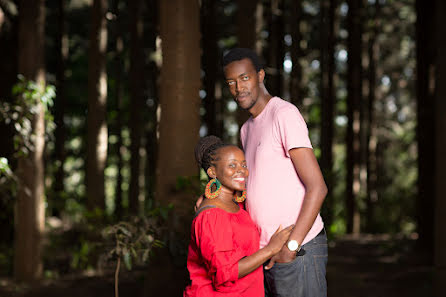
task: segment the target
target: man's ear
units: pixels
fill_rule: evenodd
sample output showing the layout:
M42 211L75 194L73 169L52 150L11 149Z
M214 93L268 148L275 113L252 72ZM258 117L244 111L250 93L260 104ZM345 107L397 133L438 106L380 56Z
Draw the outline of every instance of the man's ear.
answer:
M207 173L211 178L215 178L216 176L215 168L216 167L212 166L207 169Z
M258 79L260 83L263 83L264 81L265 76L265 72L264 69L260 69L257 74L258 75Z

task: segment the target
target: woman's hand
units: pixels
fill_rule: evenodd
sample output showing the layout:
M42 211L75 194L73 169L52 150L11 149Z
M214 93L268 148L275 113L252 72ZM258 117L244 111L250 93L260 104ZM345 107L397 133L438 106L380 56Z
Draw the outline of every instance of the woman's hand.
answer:
M272 236L267 246L271 250L273 255L275 255L280 252L287 241L289 237L294 226L295 225L291 225L284 229L283 230L281 224L278 229L276 231Z
M292 261L295 257L295 253L289 251L285 245L294 226L295 225L291 225L286 228L282 230L282 226L280 226L272 236L267 246L271 248L273 253L273 257L270 260L268 264L265 268L267 270L272 268L275 262L288 262Z
M249 256L243 258L238 262L239 274L239 278L243 277L256 269L273 256L280 252L282 248L287 241L294 226L295 225L291 225L284 229L283 230L281 225L272 236L268 244L264 247L253 254Z
M296 258L297 255L296 252L293 252L288 249L286 245L284 245L280 251L280 252L275 255L271 258L269 262L265 267L266 270L271 269L274 265L276 263L288 263L292 261Z

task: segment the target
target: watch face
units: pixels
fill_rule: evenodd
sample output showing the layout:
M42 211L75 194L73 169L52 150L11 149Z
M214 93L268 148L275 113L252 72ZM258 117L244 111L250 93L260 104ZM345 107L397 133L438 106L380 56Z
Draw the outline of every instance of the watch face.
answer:
M291 251L295 251L297 250L299 246L296 240L290 240L287 245L288 249Z

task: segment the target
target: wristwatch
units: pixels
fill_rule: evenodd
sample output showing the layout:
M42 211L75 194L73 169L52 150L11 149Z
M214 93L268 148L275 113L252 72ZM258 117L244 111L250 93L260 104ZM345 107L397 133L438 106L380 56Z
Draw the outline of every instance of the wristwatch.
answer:
M296 253L300 251L301 246L299 244L296 240L289 240L287 244L288 249L293 252L297 252Z

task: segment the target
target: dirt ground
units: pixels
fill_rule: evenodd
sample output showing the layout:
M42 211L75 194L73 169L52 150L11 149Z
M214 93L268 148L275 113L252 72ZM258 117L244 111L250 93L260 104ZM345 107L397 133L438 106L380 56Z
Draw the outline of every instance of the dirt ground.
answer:
M359 238L346 237L332 243L329 252L327 272L328 288L328 296L375 297L399 296L410 297L414 296L432 297L433 267L425 264L427 257L413 252L414 241L399 239L391 239L387 236L368 236L364 235Z
M432 296L432 287L433 267L426 264L424 257L413 252L414 240L392 238L383 235L379 236L362 235L358 237L344 237L330 243L329 248L329 260L327 269L328 291L328 297L377 297L398 296L411 297L419 296L428 297ZM113 273L105 276L72 276L62 277L57 280L46 280L30 286L18 285L6 278L0 278L0 297L110 297L114 296L114 288ZM162 262L153 263L151 271L138 270L131 272L121 272L120 277L120 297L177 296L181 296L181 289L184 285L185 278L183 266L174 271ZM166 280L164 275L170 275L172 279Z

